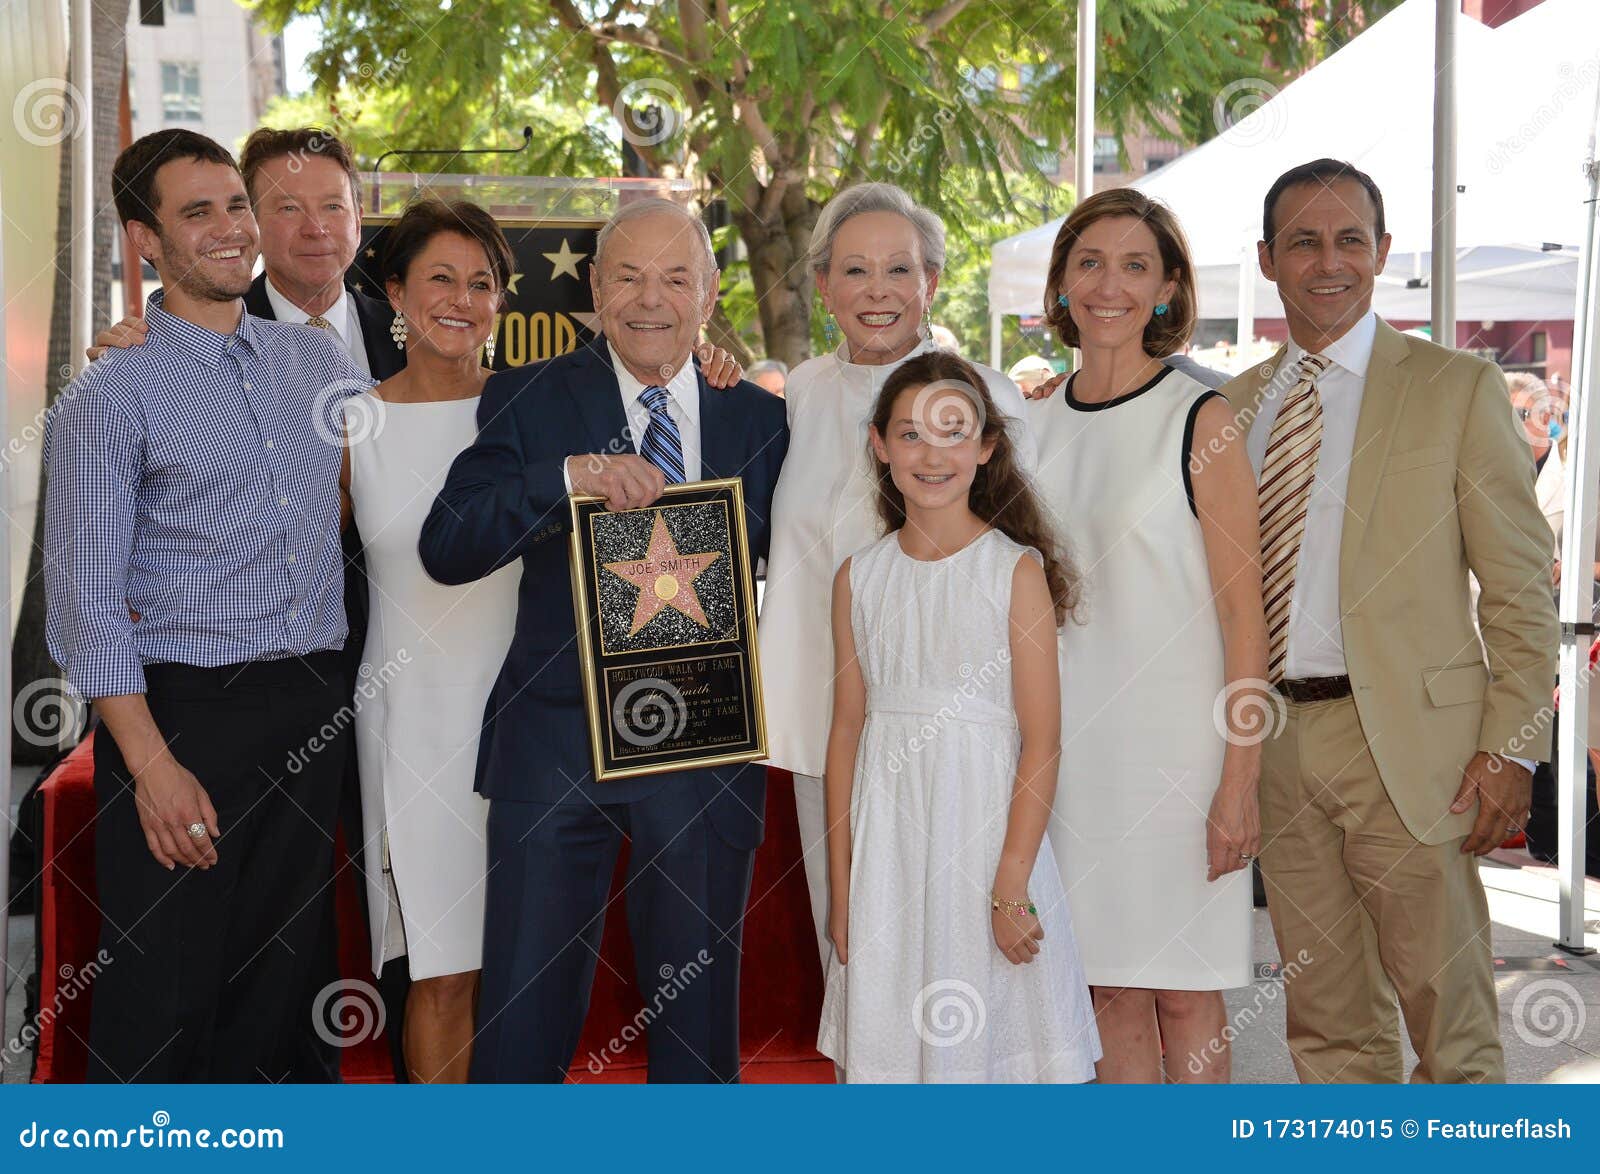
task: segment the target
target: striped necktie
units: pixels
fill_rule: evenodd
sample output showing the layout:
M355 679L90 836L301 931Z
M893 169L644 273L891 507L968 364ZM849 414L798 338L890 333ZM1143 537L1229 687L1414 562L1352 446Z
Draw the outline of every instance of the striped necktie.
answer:
M1263 559L1263 591L1269 643L1268 680L1274 684L1284 677L1289 621L1296 571L1322 437L1322 409L1315 381L1330 364L1324 356L1307 354L1298 363L1298 380L1285 399L1274 422L1263 463L1259 491L1260 528Z
M639 398L649 411L650 419L640 445L640 454L662 471L668 484L683 483L685 479L681 438L678 427L667 411L668 395L666 389L660 386L645 387Z

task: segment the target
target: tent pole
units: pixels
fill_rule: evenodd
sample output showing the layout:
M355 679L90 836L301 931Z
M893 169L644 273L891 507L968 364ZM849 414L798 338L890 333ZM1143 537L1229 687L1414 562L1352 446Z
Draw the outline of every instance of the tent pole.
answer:
M94 146L92 64L92 0L72 0L69 6L70 42L70 85L67 106L76 116L71 134L61 148L71 151L71 202L72 228L71 266L73 282L70 321L71 361L76 368L93 338L94 216Z
M1455 304L1456 212L1457 160L1456 123L1456 34L1459 0L1436 0L1435 43L1435 90L1433 140L1433 236L1431 290L1431 332L1434 343L1454 348L1456 340Z
M1600 321L1600 242L1597 238L1596 199L1600 197L1600 161L1597 157L1597 129L1600 125L1600 91L1598 87L1586 153L1587 211L1575 305L1572 386L1573 432L1569 446L1559 605L1561 622L1560 693L1562 704L1557 717L1559 770L1557 798L1558 814L1559 936L1555 946L1572 954L1593 954L1594 950L1585 946L1585 826L1588 749L1587 709L1590 680L1587 653L1595 632L1592 604L1592 569L1596 527L1595 506L1600 492L1595 464L1600 431L1600 411L1595 410L1595 343Z
M990 316L990 343L989 366L996 370L1002 370L1002 352L1001 339L1003 314L999 311L992 310Z
M11 622L10 563L11 532L8 526L0 529L0 598L4 604L4 655L0 659L0 693L8 702L0 719L0 1037L10 1038L3 1025L5 997L14 980L8 956L10 890L10 869L9 850L13 827L11 815L12 794L11 781L11 657L13 637ZM6 383L6 363L0 362L0 436L9 436L7 414L9 401ZM0 512L11 518L10 477L0 475ZM0 307L6 306L3 248L0 244ZM5 312L0 308L0 355L6 354ZM23 967L19 963L15 977L21 980Z
M1255 312L1256 275L1258 263L1255 241L1246 241L1241 252L1239 270L1239 283L1237 301L1236 348L1240 355L1247 353L1247 347L1253 340L1253 327Z
M1079 0L1077 24L1076 83L1076 139L1075 168L1076 200L1080 203L1092 194L1095 156L1096 7L1095 0Z

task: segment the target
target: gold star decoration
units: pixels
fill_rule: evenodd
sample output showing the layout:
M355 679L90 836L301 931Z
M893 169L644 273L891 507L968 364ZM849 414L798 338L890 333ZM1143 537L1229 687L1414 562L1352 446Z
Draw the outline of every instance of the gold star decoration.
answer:
M521 278L524 274L520 272L514 272L510 277L507 283L506 292L513 295L518 293L517 285Z
M644 557L603 564L606 569L639 589L639 593L629 636L634 636L666 607L672 608L702 627L710 628L694 587L695 580L709 568L723 552L719 551L680 553L666 526L663 514L657 510L652 525L649 548Z
M580 279L576 264L589 254L571 251L567 238L563 237L560 251L542 254L546 259L552 262L553 268L550 280L554 281L558 276L569 275L575 280Z

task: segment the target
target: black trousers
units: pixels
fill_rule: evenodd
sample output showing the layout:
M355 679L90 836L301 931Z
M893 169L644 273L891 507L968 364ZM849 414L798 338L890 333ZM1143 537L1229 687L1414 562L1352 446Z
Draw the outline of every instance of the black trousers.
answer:
M172 664L146 666L147 703L174 756L205 788L218 817L217 864L209 870L164 867L150 854L139 822L129 770L109 731L102 728L95 741L97 899L103 918L99 944L109 958L93 984L89 1080L110 1082L277 1082L295 1074L297 1046L312 1010L301 996L331 898L333 832L350 741L349 693L339 653L325 652L303 657L206 669Z

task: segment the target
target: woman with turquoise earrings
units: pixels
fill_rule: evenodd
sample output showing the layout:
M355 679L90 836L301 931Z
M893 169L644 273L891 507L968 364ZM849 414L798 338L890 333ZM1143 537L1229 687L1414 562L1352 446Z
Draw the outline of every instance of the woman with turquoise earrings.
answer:
M1087 198L1067 217L1051 251L1045 319L1081 361L1060 395L1028 405L1041 453L1036 488L1083 573L1083 622L1061 629L1062 758L1049 834L1068 900L1105 1052L1096 1070L1101 1082L1227 1081L1231 1070L1222 991L1252 981L1251 862L1259 847L1260 717L1269 711L1256 483L1226 399L1162 358L1182 350L1197 320L1193 270L1181 229L1170 211L1133 189L1114 189Z
M767 578L759 628L771 764L794 772L795 799L819 952L825 968L831 948L826 935L829 904L823 783L834 674L830 609L833 575L845 560L880 537L874 464L868 450L869 416L888 375L909 358L937 349L930 336L930 309L945 260L945 229L940 218L891 184L865 183L840 191L824 208L813 231L808 261L829 320L828 338L839 346L794 368L785 389L791 442L774 496ZM977 368L998 410L1006 416L1019 464L1031 473L1036 448L1022 416L1025 404L1015 384L1002 373L981 366Z

